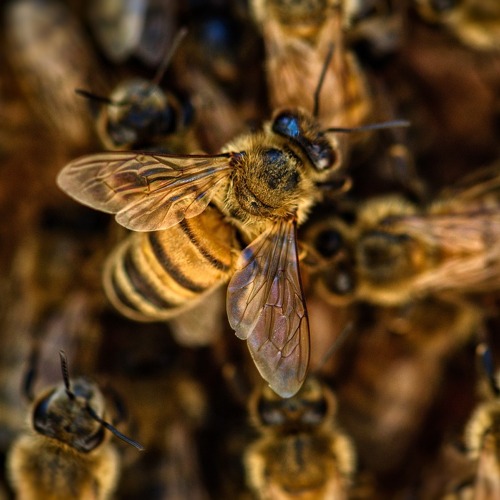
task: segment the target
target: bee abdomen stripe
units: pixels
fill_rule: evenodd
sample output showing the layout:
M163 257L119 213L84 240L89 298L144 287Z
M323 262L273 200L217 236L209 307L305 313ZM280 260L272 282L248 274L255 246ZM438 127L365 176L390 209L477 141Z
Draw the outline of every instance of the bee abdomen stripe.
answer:
M156 231L148 234L152 250L158 262L170 277L187 290L194 292L202 292L206 290L206 286L200 285L189 279L180 267L173 262L169 257L167 252L164 251L164 247L158 237Z
M206 247L200 242L195 233L191 229L189 220L184 219L180 223L181 228L188 237L192 243L206 260L209 261L212 266L219 270L223 271L227 271L231 268L208 251Z
M130 250L128 250L125 254L123 261L124 270L129 280L130 284L141 297L155 306L162 309L167 309L175 306L175 304L170 303L158 294L154 287L149 284L144 278L144 273L139 270L133 260ZM119 287L116 283L115 290L119 296Z

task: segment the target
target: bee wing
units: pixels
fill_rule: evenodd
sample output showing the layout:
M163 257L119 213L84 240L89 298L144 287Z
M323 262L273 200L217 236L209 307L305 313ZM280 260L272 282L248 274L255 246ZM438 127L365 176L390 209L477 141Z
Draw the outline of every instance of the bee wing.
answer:
M237 269L228 286L227 311L230 324L239 338L247 340L249 349L256 365L262 376L276 393L283 397L291 397L299 390L305 378L309 359L309 328L305 302L303 296L299 272L295 222L291 221L279 221L253 241L241 254L237 264Z
M220 181L228 175L230 170L230 153L212 156L206 155L188 155L182 156L116 152L84 156L69 163L60 173L56 182L65 192L78 201L93 208L110 213L115 213L117 222L129 229L137 231L157 231L173 226L185 218L193 217L201 213L207 206Z
M442 190L439 196L440 203L445 202L457 205L457 203L476 201L489 194L493 194L500 195L500 166L496 164L492 166L480 169L466 176L458 182L453 185Z
M415 289L440 290L452 288L465 289L478 292L500 287L500 213L499 209L446 214L400 217L387 225L391 230L396 228L402 232L423 241L432 248L436 249L439 253L449 254L437 268L433 268L417 277L414 283Z

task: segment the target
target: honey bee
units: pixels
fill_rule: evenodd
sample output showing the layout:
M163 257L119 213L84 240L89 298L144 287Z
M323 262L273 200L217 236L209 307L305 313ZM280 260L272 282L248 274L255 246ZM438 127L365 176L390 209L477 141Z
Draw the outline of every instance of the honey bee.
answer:
M478 353L483 359L484 378L486 378L488 387L484 399L475 410L466 426L465 435L466 448L469 456L476 464L476 475L473 483L474 497L478 499L498 498L500 494L500 455L499 450L500 432L500 390L490 348L484 344L479 344Z
M58 176L58 185L73 198L96 209L115 214L117 222L134 231L151 231L145 236L133 235L118 250L110 264L108 291L132 312L145 295L148 300L146 310L140 312L143 317L171 308L173 295L168 289L172 285L177 298L174 308L190 303L194 292L199 294L226 281L232 275L228 286L227 309L229 321L239 338L248 340L249 349L261 375L279 395L289 397L298 391L306 375L309 356L309 329L299 272L296 227L306 219L308 210L321 196L320 185L329 180L339 164L338 155L315 119L302 110L280 110L259 131L241 136L230 142L218 155L187 155L183 156L135 153L105 153L86 156L69 163ZM236 228L247 245L235 265L231 265L231 239L225 237L214 245L209 231L230 234ZM198 275L199 265L216 270L216 281L208 284L202 274ZM214 213L221 223L212 223L210 230L202 229L210 218L215 221ZM223 248L222 259L212 251L215 245ZM181 247L180 241L190 242L188 248ZM172 268L169 263L173 258L179 263ZM183 267L191 268L197 274L188 273ZM183 273L177 272L182 264Z
M187 129L192 121L194 112L190 102L179 93L161 90L160 83L168 67L169 63L179 44L186 34L186 30L180 30L159 67L152 81L137 77L124 80L112 91L109 97L101 97L81 89L76 89L77 93L92 100L98 101L103 104L97 115L96 122L96 129L99 137L105 148L109 150L140 149L165 147L171 152L183 152L181 145L187 142Z
M449 0L414 0L417 11L425 20L442 25L463 43L476 50L495 51L500 50L500 4L495 0L463 0L459 1Z
M250 402L250 413L261 435L258 439L247 448L244 458L248 484L259 499L346 499L355 467L355 451L350 439L337 427L334 417L336 406L336 400L331 390L325 384L314 377L310 376L296 395L289 399L281 399L266 387L256 392Z
M8 48L7 53L12 67L21 87L30 101L33 109L48 127L63 138L64 142L75 147L86 147L92 138L91 116L86 106L75 97L74 88L86 87L90 81L98 84L98 66L93 56L92 49L85 36L84 31L65 4L56 0L22 0L9 3L6 8L4 26Z
M275 108L301 106L313 113L316 102L311 90L316 88L317 76L323 67L328 54L333 46L334 50L333 57L324 73L325 85L321 88L319 119L324 126L334 126L341 123L351 127L359 126L367 121L373 111L373 104L368 83L354 55L346 46L343 36L343 29L346 15L343 3L336 0L312 0L301 2L286 0L252 0L251 5L255 19L262 31L267 54L266 66L271 105Z
M102 1L94 0L88 3L88 17L95 37L106 56L115 63L121 63L134 54L147 64L154 66L158 64L175 31L176 3L162 0L106 0Z
M120 466L117 452L107 439L106 429L124 441L140 450L142 446L119 432L116 428L104 420L105 412L105 404L103 395L97 386L85 379L80 378L70 381L65 356L61 350L61 365L64 383L46 390L35 400L30 417L31 431L23 435L14 443L8 458L8 469L11 483L19 499L47 499L88 498L105 499L110 497L118 480Z
M498 167L494 166L477 172L455 187L446 189L428 206L420 207L398 195L369 199L353 210L347 210L345 215L328 215L310 226L304 237L309 243L317 257L318 274L317 285L320 294L332 303L341 305L356 300L362 300L382 305L394 305L406 303L413 298L427 294L445 293L482 293L499 289L500 269L498 255L498 239L500 232L500 213L498 201Z
M183 133L192 121L193 109L189 101L171 92L165 92L156 84L141 78L134 78L123 81L112 92L109 98L100 98L89 93L79 90L80 94L101 100L105 102L97 116L96 127L99 137L105 148L109 150L119 150L158 147L165 143L175 151L176 147L175 138L178 142L185 141Z

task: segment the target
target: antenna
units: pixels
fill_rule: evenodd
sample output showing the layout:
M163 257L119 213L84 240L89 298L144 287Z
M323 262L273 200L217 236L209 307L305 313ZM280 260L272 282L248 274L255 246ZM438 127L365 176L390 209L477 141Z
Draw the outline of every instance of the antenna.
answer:
M180 29L174 38L169 50L162 61L159 67L155 76L152 81L152 84L158 86L164 76L165 72L169 65L173 56L177 50L181 42L187 34L188 31L186 27Z
M357 127L348 128L342 127L333 127L323 130L324 133L344 133L361 132L375 130L380 130L394 128L401 128L408 127L412 124L407 120L394 120L390 121L382 122L370 124Z
M116 436L122 440L138 449L138 450L143 451L144 447L137 442L129 438L120 432L113 426L107 422L97 415L95 411L91 408L87 401L86 408L91 417L102 425ZM59 353L61 361L61 366L64 383L66 388L66 392L69 398L73 400L75 397L74 393L71 391L67 359L65 352L61 350Z
M67 395L72 401L75 397L74 393L71 390L69 375L68 368L67 358L64 351L60 349L59 353L61 362L61 367L63 379Z
M117 437L125 442L130 445L135 447L140 451L144 451L144 447L136 441L129 438L117 430L114 426L107 422L97 415L93 409L87 404L86 408L91 417L102 425L111 432Z
M151 82L152 85L158 86L165 73L172 58L182 40L187 34L187 28L181 28L175 37L169 50L160 65L154 77ZM122 106L131 105L130 101L121 101L117 102L112 100L108 97L99 95L84 89L75 89L75 93L85 98L105 104L115 106Z
M334 47L333 43L330 43L328 52L324 62L318 83L314 93L314 98L313 117L317 118L319 113L319 100L320 94L324 81L326 74L327 69L331 61L333 54Z
M106 104L111 105L115 105L118 103L113 102L110 98L103 96L98 95L86 90L82 89L74 89L75 93L85 98Z

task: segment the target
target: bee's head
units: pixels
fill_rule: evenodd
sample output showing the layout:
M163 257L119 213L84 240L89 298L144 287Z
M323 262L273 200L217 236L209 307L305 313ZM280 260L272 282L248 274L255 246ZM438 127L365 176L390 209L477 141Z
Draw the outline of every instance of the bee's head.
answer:
M36 431L43 435L60 441L84 453L91 451L101 444L105 436L105 428L91 416L87 408L91 407L98 415L103 415L104 409L104 400L102 395L95 385L84 379L77 379L72 382L72 392L68 393L64 383L50 390L35 403L33 414L33 426Z
M288 432L306 427L312 427L320 425L332 414L335 408L335 402L333 396L320 381L310 375L296 395L290 398L282 398L267 386L261 389L253 400L253 417L259 425L266 428L283 429Z
M333 147L332 143L320 129L318 121L308 114L300 110L280 110L273 116L271 128L273 132L285 138L298 148L309 161L315 172L321 174L325 172L330 172L338 168L340 164L340 158L339 151Z

